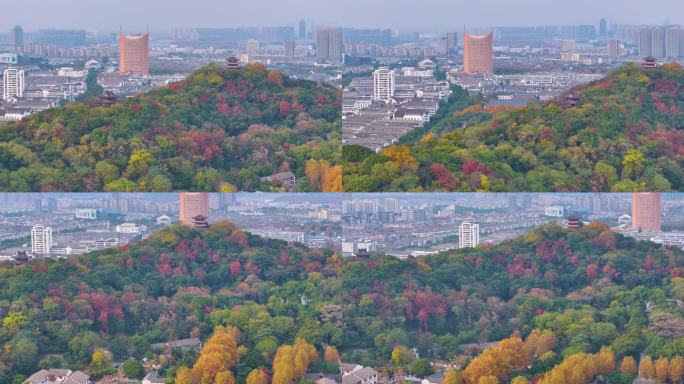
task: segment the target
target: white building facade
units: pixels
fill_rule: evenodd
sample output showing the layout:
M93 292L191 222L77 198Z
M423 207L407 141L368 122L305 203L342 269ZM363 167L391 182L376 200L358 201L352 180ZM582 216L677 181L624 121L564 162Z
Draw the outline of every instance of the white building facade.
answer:
M467 221L462 223L459 227L459 248L472 248L477 246L480 242L479 235L479 224L472 223Z
M25 72L17 68L7 68L3 73L3 100L8 101L14 98L22 98L26 87L25 76Z
M396 85L395 84L395 71L385 67L377 69L373 73L373 100L382 101L388 101L392 99L394 95Z
M31 233L31 237L32 253L42 255L48 255L51 253L52 243L52 228L41 225L37 225L32 228Z

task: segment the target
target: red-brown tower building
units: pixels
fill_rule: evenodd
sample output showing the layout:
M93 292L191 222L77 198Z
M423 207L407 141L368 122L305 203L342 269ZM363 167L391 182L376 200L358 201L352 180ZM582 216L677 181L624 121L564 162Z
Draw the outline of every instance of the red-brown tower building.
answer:
M149 75L149 34L133 36L127 36L120 32L119 39L119 72L128 74Z
M632 230L643 231L649 232L661 230L661 219L662 205L661 194L656 192L648 192L644 193L632 193Z
M464 34L464 72L470 74L493 74L493 34L491 33L486 35L476 35Z
M207 219L209 215L208 204L208 194L205 192L181 192L179 195L179 210L180 222L185 225L194 226L195 222L194 218L198 216L202 216Z

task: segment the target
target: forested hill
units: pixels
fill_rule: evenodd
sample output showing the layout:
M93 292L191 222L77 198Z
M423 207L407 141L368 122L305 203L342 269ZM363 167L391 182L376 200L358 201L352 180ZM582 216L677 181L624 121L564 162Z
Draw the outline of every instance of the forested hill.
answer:
M342 188L334 184L334 165L339 159L339 135L341 92L334 87L313 82L293 79L257 64L250 64L241 69L229 69L213 64L199 70L184 81L109 105L96 98L83 103L72 103L37 114L15 124L0 125L0 191L145 191L194 190L214 191L234 189L247 190L268 190L279 187L261 182L260 177L288 170L304 178L307 161L329 173L327 189ZM322 190L322 182L316 178L313 183L300 183L301 190Z
M11 382L17 375L28 374L40 367L65 367L85 369L98 375L101 363L93 360L95 350L118 359L149 356L151 343L195 336L205 339L219 326L233 327L239 332L240 356L233 373L240 383L250 371L264 366L270 375L277 346L292 343L299 337L322 351L322 346L333 345L345 360L391 370L404 363L394 361L392 351L400 346L416 347L423 358L444 360L461 354L460 344L498 340L516 334L526 337L534 328L555 333L554 353L535 363L528 373L543 373L572 353L595 353L603 346L610 346L618 358L646 353L655 357L684 355L684 339L681 303L684 296L684 252L614 234L605 224L595 223L573 232L551 224L535 229L526 235L495 246L451 252L403 261L388 256L361 260L344 260L331 251L312 249L249 235L225 221L203 231L174 225L138 243L62 260L43 260L20 265L0 267L0 382ZM163 373L172 376L180 365L192 366L196 356L187 355L160 362Z
M431 123L423 136L414 135L378 154L356 147L344 147L343 184L346 191L395 191L422 190L477 191L667 191L684 189L684 70L677 64L672 63L653 69L643 69L635 64L626 65L611 72L602 80L574 89L553 101L516 110L482 109L477 100L457 91L446 108L453 104L462 108Z

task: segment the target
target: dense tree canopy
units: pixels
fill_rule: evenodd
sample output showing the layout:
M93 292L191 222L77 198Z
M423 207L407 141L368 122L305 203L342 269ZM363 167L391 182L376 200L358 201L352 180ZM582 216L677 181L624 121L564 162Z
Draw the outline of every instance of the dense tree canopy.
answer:
M641 354L652 356L652 374L680 376L684 350L684 334L679 333L682 313L679 303L684 299L684 251L617 235L598 222L573 231L549 224L501 244L400 260L388 256L359 260L343 259L330 250L314 249L251 235L224 221L204 230L178 226L167 228L138 243L61 260L38 260L28 263L0 266L0 382L7 382L40 368L61 366L93 372L110 367L109 362L156 357L149 344L187 337L200 337L205 343L200 355L178 351L158 362L163 373L180 383L195 383L207 378L226 383L293 382L308 369L328 370L328 364L339 360L425 375L432 370L424 359L452 359L456 362L475 344L504 340L471 362L457 363L461 368L448 374L448 383L503 382L518 376L542 375L560 365L574 366L590 359L599 373L611 367L615 375L631 375ZM405 346L415 347L421 358L416 360Z
M534 104L523 109L482 108L479 97L470 97L463 89L456 89L448 103L439 109L449 113L438 113L427 126L410 133L396 144L378 153L356 146L343 147L343 186L346 191L556 191L659 191L682 190L684 185L684 70L674 62L655 69L643 69L633 63L615 70L602 80L572 90L567 94L545 104Z
M202 68L183 81L109 105L101 105L96 98L39 113L18 123L0 126L0 191L145 191L194 190L208 191L231 190L271 190L280 186L261 182L260 177L291 170L297 177L304 177L307 160L316 160L333 166L339 162L340 144L339 140L341 95L335 87L285 77L260 65L251 64L240 70L232 70L213 65ZM333 185L335 178L333 173L316 186L321 191L324 182L329 189L340 190L340 181ZM302 190L312 189L307 183L301 183Z

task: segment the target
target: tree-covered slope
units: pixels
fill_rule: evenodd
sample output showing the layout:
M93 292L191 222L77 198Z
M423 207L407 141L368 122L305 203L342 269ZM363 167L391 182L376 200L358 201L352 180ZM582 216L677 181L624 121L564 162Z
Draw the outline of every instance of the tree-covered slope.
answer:
M526 337L533 329L552 330L557 338L556 355L535 366L536 372L544 372L567 355L579 352L596 353L601 346L611 346L618 358L644 353L670 357L684 354L681 301L684 297L684 252L619 236L599 222L574 232L552 225L541 227L522 237L494 246L446 253L403 261L389 257L345 261L331 251L310 249L246 234L229 223L219 223L206 230L175 226L128 246L61 260L43 260L21 265L0 267L0 354L0 381L7 382L18 374L28 374L39 367L60 366L93 370L92 353L102 347L118 359L149 356L150 343L195 336L205 339L219 326L232 327L240 333L241 355L234 372L239 382L251 371L262 366L270 369L276 348L302 338L322 351L324 345L335 345L345 360L389 368L393 350L402 345L416 347L421 356L431 359L451 359L462 351L460 344L498 340L516 334ZM180 363L191 367L195 357L185 356L185 360L161 363L171 376Z
M341 98L339 90L327 85L285 77L260 65L253 64L235 71L212 64L197 71L184 81L109 105L100 105L97 99L44 111L16 124L0 125L0 190L15 191L146 191L197 190L214 191L236 187L242 190L270 190L271 186L260 181L260 177L289 170L299 177L305 177L306 162L311 159L333 165L339 160L339 133ZM301 189L311 189L308 184L302 183Z
M476 99L457 93L449 105L471 105L431 123L421 136L414 134L378 154L355 147L343 148L343 184L346 191L377 191L438 190L461 191L659 191L682 190L684 186L684 72L678 64L669 64L653 69L646 69L630 64L615 70L602 80L572 90L556 100L511 111L480 109Z

